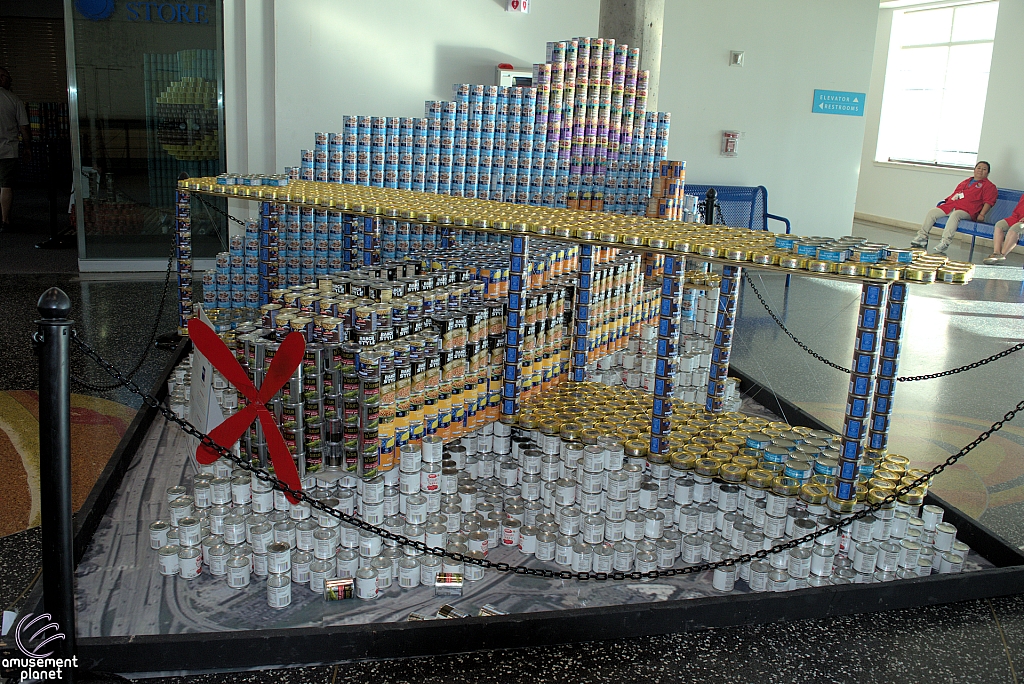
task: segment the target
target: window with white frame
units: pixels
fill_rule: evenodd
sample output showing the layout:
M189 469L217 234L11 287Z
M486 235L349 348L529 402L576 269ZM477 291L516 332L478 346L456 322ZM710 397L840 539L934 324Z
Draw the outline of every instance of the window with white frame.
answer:
M882 104L876 161L972 168L976 164L989 78L989 72L999 4L997 0L921 5L894 10ZM909 4L909 2L882 2L882 7Z

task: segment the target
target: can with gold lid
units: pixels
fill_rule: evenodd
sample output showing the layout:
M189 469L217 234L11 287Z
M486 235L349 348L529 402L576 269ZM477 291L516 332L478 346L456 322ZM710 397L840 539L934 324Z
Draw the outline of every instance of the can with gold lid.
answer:
M807 512L812 515L819 516L826 515L828 511L826 502L828 497L829 491L825 485L812 483L808 483L803 485L800 489L799 497L806 507Z

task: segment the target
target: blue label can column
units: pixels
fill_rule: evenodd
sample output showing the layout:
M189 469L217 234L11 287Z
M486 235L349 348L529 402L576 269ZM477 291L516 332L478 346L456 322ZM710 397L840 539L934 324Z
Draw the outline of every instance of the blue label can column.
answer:
M510 244L511 251L506 322L506 333L503 370L501 406L501 421L508 423L512 422L519 409L519 398L521 386L521 372L524 300L527 287L525 276L528 266L529 238L525 235L513 235Z
M739 291L742 274L742 267L726 265L723 266L711 361L709 370L707 396L705 407L708 412L721 413L725 411L725 394L728 375L732 341L734 333Z
M882 324L877 377L874 390L866 449L866 455L873 463L887 454L890 423L894 397L907 299L909 287L906 283L898 282L890 284L886 303L885 318Z
M279 269L279 218L284 209L282 205L265 202L260 202L259 238L259 279L258 284L260 305L268 304L270 300L270 291L280 288Z
M179 313L178 334L186 337L188 321L193 317L193 267L191 225L191 194L184 186L185 181L181 181L176 192L175 205L175 237L176 243L175 253L179 291Z
M572 349L570 381L577 382L583 382L586 377L586 368L590 349L589 332L589 324L592 301L592 284L594 266L593 259L594 247L588 244L580 245L579 260L579 279L577 287L572 339Z
M381 215L383 210L379 207L367 208L372 214L361 217L361 244L362 266L368 266L381 265Z
M888 285L883 282L867 282L863 285L859 311L847 403L840 446L839 472L834 492L829 502L834 511L842 513L852 512L856 499L856 485L863 468L864 441L868 433L873 394L878 371L879 353L883 323L883 309L887 303Z
M651 454L667 454L670 447L670 438L672 407L672 399L674 390L675 362L679 340L682 305L683 274L685 262L683 258L667 255L664 262L661 297L660 301L653 405L650 448Z

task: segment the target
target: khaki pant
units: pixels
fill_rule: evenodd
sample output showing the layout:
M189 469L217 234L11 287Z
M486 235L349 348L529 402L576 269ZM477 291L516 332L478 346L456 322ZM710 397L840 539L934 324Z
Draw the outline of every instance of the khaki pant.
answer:
M965 211L956 209L949 213L947 221L942 233L941 242L946 245L950 244L956 231L960 220L969 219L970 215ZM916 240L922 242L926 242L930 231L938 219L947 216L943 209L937 207L930 210L927 214L920 230L917 235Z
M994 246L994 253L1006 255L1017 245L1017 241L1024 232L1024 222L1018 222L1010 227L1005 219L1001 219L994 225L994 234L993 238ZM1009 241L1007 233L1014 233L1014 238Z

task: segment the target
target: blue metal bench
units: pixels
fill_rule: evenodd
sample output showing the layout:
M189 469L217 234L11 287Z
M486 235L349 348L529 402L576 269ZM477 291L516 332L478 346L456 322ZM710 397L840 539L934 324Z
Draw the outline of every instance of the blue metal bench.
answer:
M969 260L973 259L973 253L977 237L992 239L994 234L994 224L1000 220L1009 217L1022 195L1022 190L999 189L998 199L995 205L988 213L986 217L987 221L982 223L971 220L961 220L957 227L957 232L972 236ZM942 217L935 222L936 227L944 228L949 217ZM1018 245L1024 245L1024 235L1021 235L1018 241Z
M685 183L685 194L698 196L702 202L709 188L715 188L717 195L717 200L721 206L722 223L731 227L746 227L753 230L768 231L768 218L784 223L787 235L791 232L791 225L788 219L767 212L768 200L768 190L763 186L750 187L746 186L704 185Z

